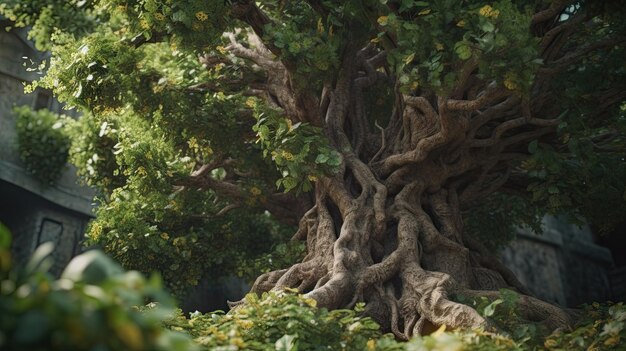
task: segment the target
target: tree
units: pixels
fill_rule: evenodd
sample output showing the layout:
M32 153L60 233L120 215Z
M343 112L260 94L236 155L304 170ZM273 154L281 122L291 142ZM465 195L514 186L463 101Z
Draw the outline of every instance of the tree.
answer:
M289 287L298 289L323 307L340 308L366 301L365 312L402 339L434 326L465 327L485 326L488 322L470 307L453 301L454 295L495 297L499 288L510 288L523 294L519 301L526 319L542 322L552 329L571 325L573 314L534 298L486 246L503 230L479 233L494 220L508 228L513 224L536 223L538 213L567 213L573 221L582 218L607 226L624 218L624 158L625 87L623 6L597 1L397 1L385 0L313 1L210 1L105 0L71 3L89 25L67 29L60 3L48 0L44 11L26 6L32 2L12 1L1 9L8 18L33 27L36 43L53 48L48 74L34 85L50 87L67 104L85 109L100 128L100 141L111 125L115 132L114 152L96 154L114 166L86 172L88 178L114 188L106 197L99 218L130 202L176 219L171 207L200 206L199 215L212 218L237 207L267 210L280 222L299 225L293 239L306 242L307 254L299 263L260 275L253 287L254 293ZM119 250L130 240L141 251L143 239L99 225L97 219L90 233L110 242L109 250ZM37 36L47 25L62 28L51 39Z

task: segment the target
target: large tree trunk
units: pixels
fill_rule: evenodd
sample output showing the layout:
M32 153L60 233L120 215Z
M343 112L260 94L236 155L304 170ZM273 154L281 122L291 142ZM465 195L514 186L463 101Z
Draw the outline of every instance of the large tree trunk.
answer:
M499 189L511 174L510 160L522 156L528 141L554 131L558 121L533 117L533 112L540 108L515 93L471 77L476 66L465 66L466 76L453 96L438 96L430 91L411 95L401 94L392 79L374 67L384 66L385 55L370 47L362 49L346 48L337 80L326 87L319 102L301 91L294 91L287 70L273 63L265 67L275 81L268 91L292 118L322 126L333 147L343 155L342 170L336 175L320 179L315 185L315 205L301 218L295 239L306 240L308 252L303 261L289 268L264 274L255 281L252 291L258 293L273 289L294 288L316 300L320 306L333 309L350 307L361 301L366 303L366 313L400 338L408 338L442 325L453 328L491 327L474 308L452 301L451 294L460 294L470 297L485 296L495 298L498 288L508 288L520 292L520 312L529 320L543 322L550 328L567 327L571 322L567 313L557 307L532 297L512 273L479 243L464 234L461 213L461 206ZM395 103L390 117L369 115L365 110L364 91L381 82L395 92ZM265 65L261 58L269 51L260 48L255 55L247 53L260 66ZM390 120L378 134L369 121ZM235 53L239 47L233 38L231 46ZM320 106L316 112L306 106Z
M327 179L316 191L316 204L301 221L297 237L307 240L308 254L303 261L287 269L267 273L257 279L252 290L258 293L272 289L295 288L318 301L318 305L332 309L350 307L360 301L366 302L366 313L400 338L407 338L441 325L457 328L489 327L488 322L471 307L450 300L449 295L456 293L471 297L482 296L495 297L499 288L513 289L524 295L520 300L525 318L546 323L549 328L565 327L571 324L567 314L559 308L531 297L510 271L478 243L464 236L455 191L442 189L429 193L423 181L415 181L405 186L395 194L388 196L383 187L362 192L354 199L339 179Z

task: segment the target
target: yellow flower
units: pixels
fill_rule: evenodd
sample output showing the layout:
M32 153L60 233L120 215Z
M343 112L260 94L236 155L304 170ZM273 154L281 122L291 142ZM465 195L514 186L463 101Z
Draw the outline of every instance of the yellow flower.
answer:
M217 45L216 50L219 52L224 55L227 54L228 51L227 50L224 46L218 46Z
M369 339L367 343L367 349L370 350L375 350L376 346L376 344L375 340L371 339Z
M504 84L507 89L511 90L515 90L517 87L517 86L514 82L509 79L505 79Z
M505 76L505 78L503 83L505 87L509 90L515 90L518 88L518 84L515 81L515 74L508 72Z
M256 107L257 104L255 99L251 97L249 97L245 102L246 106L250 107L248 108L252 108Z
M201 23L197 22L194 22L192 25L192 30L198 32L202 30L202 26Z
M206 21L208 19L208 15L204 12L202 11L200 11L195 13L195 17L200 21Z
M94 223L91 228L90 233L91 238L95 240L96 239L98 239L101 234L103 229L102 225L98 223Z
M253 322L249 320L237 320L236 323L241 327L244 329L249 329L253 327Z
M194 137L191 138L187 141L189 142L187 142L190 148L190 149L197 150L199 146L197 139Z
M460 20L460 21L456 23L456 26L462 28L466 25L466 22L464 20Z
M163 232L160 236L165 240L168 240L170 238L168 234L168 233Z
M313 175L309 175L308 178L311 182L314 182L318 180L317 176Z
M558 344L556 340L552 339L546 339L544 343L544 347L549 348L547 349L553 348L557 346L558 346Z
M435 47L437 51L442 51L444 49L444 45L440 43L436 42L438 43L435 43Z
M489 5L485 5L479 10L479 14L482 16L489 18L497 18L499 15L499 10L494 9Z
M262 192L258 187L254 186L250 189L250 191L251 193L256 196L260 195Z
M143 29L149 29L150 27L150 26L147 20L143 19L141 19L140 22L140 27Z
M293 154L289 153L291 152L286 151L282 151L282 157L289 161L293 160L294 158Z
M140 166L136 171L135 173L141 176L146 176L147 174L147 172L143 166Z
M161 13L157 13L153 16L159 21L163 21L165 18L165 16Z
M380 25L384 25L383 26L387 24L388 20L388 16L380 16L377 20L377 21Z

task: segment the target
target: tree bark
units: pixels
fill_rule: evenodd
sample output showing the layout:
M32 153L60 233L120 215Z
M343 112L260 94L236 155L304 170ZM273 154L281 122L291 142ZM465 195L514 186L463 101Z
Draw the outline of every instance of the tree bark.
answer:
M319 100L292 88L293 65L273 60L258 39L256 49L242 49L231 36L231 51L258 64L280 80L269 89L274 101L294 122L303 121L322 127L331 144L344 158L339 174L320 178L315 185L314 205L300 220L295 240L306 240L308 254L302 261L288 268L263 274L254 283L252 291L256 293L285 288L295 288L317 301L319 306L331 309L352 307L357 302L366 302L365 312L402 340L442 325L452 328L493 328L475 309L450 299L453 294L496 298L498 289L506 288L520 292L520 309L526 319L543 323L550 329L569 328L573 322L569 314L558 307L535 298L493 254L464 232L461 211L466 204L501 189L515 170L511 161L528 158L526 148L530 141L556 132L558 110L546 109L547 96L527 97L481 79L475 72L476 63L469 60L458 86L449 97L418 91L411 95L401 94L394 80L385 73L385 52L371 47L359 48L348 45L344 50L341 67L335 80L327 84ZM370 116L365 108L364 91L383 81L395 94L395 102L388 123L382 127L370 121L387 120L386 116ZM534 25L557 15L566 2L555 2L548 12L537 14ZM546 88L543 80L538 78L534 90L542 94Z

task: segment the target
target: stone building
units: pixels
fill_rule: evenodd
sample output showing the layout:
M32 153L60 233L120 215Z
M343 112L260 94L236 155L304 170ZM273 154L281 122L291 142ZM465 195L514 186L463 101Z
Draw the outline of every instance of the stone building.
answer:
M609 273L615 271L611 250L594 242L593 234L588 226L580 227L573 225L554 217L546 216L543 220L542 226L544 230L541 234L536 234L524 229L518 230L517 237L513 242L503 249L501 256L504 262L529 289L532 293L543 300L570 307L575 307L585 303L624 299L614 285L617 280Z
M0 86L0 221L10 229L14 236L13 255L17 263L23 263L40 243L51 241L56 243L54 273L58 273L77 252L87 223L92 216L92 204L93 192L89 189L78 185L74 169L68 166L58 181L53 185L45 185L36 180L24 167L18 154L17 138L12 110L13 106L28 105L35 109L47 108L55 112L61 112L61 106L52 96L51 92L39 89L32 94L24 94L24 83L32 81L37 78L36 73L28 71L24 64L30 64L30 60L37 62L44 58L46 54L37 51L26 37L26 31L22 29L14 29L8 32L3 29L10 24L0 18Z

